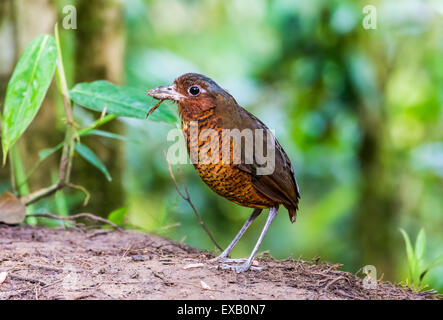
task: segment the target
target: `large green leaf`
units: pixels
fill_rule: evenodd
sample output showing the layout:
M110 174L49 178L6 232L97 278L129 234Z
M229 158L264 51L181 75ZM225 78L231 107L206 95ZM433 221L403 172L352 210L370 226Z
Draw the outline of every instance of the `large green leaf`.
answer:
M101 80L93 82L77 84L70 92L70 96L73 101L79 105L97 111L103 111L106 106L106 113L115 114L121 116L136 118L145 119L151 104L151 99L141 90L129 87L122 86L118 86L106 81ZM175 115L165 106L161 106L150 116L149 120L169 122L172 123L176 121Z
M56 65L57 51L54 37L43 34L32 41L24 51L16 66L12 76L8 84L6 93L5 104L2 119L2 136L3 162L5 162L8 151L20 137L31 123L38 111L53 77Z
M74 147L75 147L76 152L78 153L86 160L100 170L106 177L108 181L111 181L112 179L106 167L102 162L95 154L95 153L86 146L82 144L76 143Z

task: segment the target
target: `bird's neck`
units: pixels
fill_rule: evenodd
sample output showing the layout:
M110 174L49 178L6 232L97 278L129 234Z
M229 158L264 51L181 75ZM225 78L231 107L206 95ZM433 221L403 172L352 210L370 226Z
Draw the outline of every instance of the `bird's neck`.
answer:
M186 104L186 106L179 104L178 106L178 110L180 118L185 122L194 121L199 121L203 119L208 118L214 115L215 113L215 108L203 108L197 104Z

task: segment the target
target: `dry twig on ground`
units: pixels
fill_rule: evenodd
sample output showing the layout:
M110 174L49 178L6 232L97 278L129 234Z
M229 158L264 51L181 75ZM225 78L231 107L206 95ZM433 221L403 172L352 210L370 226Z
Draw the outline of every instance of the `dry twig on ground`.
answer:
M59 216L47 213L38 213L34 214L30 214L26 216L29 217L39 217L65 221L74 221L81 218L86 218L95 221L101 222L107 224L111 226L117 230L121 230L121 228L117 225L110 221L101 217L88 213L81 213L69 216Z

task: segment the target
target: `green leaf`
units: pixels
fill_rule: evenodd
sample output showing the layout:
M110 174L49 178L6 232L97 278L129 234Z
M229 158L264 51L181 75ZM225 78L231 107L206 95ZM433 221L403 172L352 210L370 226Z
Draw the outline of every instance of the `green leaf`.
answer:
M94 135L101 136L107 138L115 139L124 141L128 141L133 143L140 144L141 142L140 140L134 139L129 138L121 135L106 131L102 130L92 129L80 134L80 136Z
M425 275L434 268L439 266L443 266L443 255L438 256L433 262L431 262L425 270L421 273L420 277L420 281L422 281Z
M93 151L86 146L82 144L76 143L74 147L78 154L79 154L87 161L93 165L101 171L106 177L108 181L111 181L112 179L106 167L96 155L95 155Z
M28 174L26 178L22 183L27 181L29 178L43 161L47 159L50 156L59 150L64 146L64 142L60 142L60 143L55 146L55 147L43 149L39 151L38 156L39 154L39 160L35 163L33 167ZM92 134L105 137L123 140L128 140L126 137L105 131L93 129L89 129L91 130L78 134L81 136L92 135ZM133 140L131 138L131 141L139 143L139 141Z
M142 90L123 86L118 86L106 81L101 80L93 82L77 84L70 92L70 96L73 101L79 105L97 111L101 112L106 108L106 113L115 114L121 116L136 118L145 119L150 107L150 99ZM152 114L149 119L155 121L161 121L173 123L177 120L174 114L166 107L161 107Z
M61 142L56 146L52 148L43 149L39 151L38 156L39 154L39 161L35 162L33 166L29 171L26 177L23 181L22 180L18 186L19 188L22 184L27 183L28 180L33 174L43 161L56 152L62 148L65 142Z
M124 206L113 211L108 215L108 220L118 225L122 225L124 222L125 217L128 210L128 206Z
M419 233L416 239L415 246L415 255L418 260L422 260L424 258L426 243L426 237L424 229L422 228Z
M51 155L62 148L64 144L64 142L59 143L59 144L52 148L42 149L44 150L39 151L39 163L43 161Z
M441 255L439 256L430 263L426 269L426 271L428 271L438 266L443 266L443 255Z
M7 153L14 144L20 137L31 123L38 111L46 94L48 88L52 80L56 66L57 52L55 41L53 37L49 35L40 35L30 43L24 51L16 66L12 76L7 86L4 111L2 118L2 134L3 162L5 162Z

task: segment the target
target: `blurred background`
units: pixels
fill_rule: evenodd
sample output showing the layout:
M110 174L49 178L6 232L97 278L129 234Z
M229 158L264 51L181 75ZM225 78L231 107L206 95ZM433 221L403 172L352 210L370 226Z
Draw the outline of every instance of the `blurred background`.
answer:
M67 13L65 5L74 5L77 13L77 30L60 29L64 61L70 88L76 83L103 79L144 90L169 83L184 72L200 72L212 78L235 97L240 104L256 115L273 130L293 162L302 195L297 223L291 224L283 207L259 250L268 250L274 258L299 257L309 260L315 258L343 264L343 269L354 273L367 264L376 265L378 278L398 282L408 278L408 266L404 243L399 228L404 228L414 241L419 229L424 228L427 236L426 258L429 262L443 252L443 2L439 0L374 0L369 2L376 7L376 29L365 29L362 24L365 14L362 9L369 1L310 0L120 0L0 0L0 100L3 105L6 86L18 57L33 38L42 33L52 33L55 22L61 23ZM86 136L81 140L95 151L108 168L114 180L108 182L102 173L79 157L75 159L72 181L87 188L92 195L89 204L83 208L83 192L66 189L29 207L27 211L66 214L89 212L106 217L119 207L127 225L140 231L155 233L204 249L213 250L214 246L198 224L190 207L177 194L162 153L173 143L166 140L167 132L179 124L120 118L108 124L105 129L129 137L126 142ZM191 165L180 165L193 202L209 229L224 248L239 230L252 211L220 198L201 182ZM63 140L65 126L62 103L53 84L37 117L18 144L25 170L29 172L37 161L39 151L53 146ZM47 186L57 178L59 155L47 159L29 179L31 189ZM261 215L232 252L234 257L247 257L256 241L267 215ZM443 293L443 266L432 270L425 278L425 283ZM76 106L75 115L78 124L91 123L98 115ZM9 167L0 168L0 190L11 190ZM176 106L164 104L159 108L169 108L176 113ZM147 96L147 110L154 104Z

